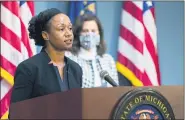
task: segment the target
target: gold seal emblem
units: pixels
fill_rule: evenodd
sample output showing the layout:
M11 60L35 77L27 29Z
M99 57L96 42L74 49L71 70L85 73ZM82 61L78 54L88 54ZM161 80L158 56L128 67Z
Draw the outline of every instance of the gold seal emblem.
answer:
M157 91L153 89L149 88L138 88L140 89L135 89L130 91L121 97L121 98L115 106L112 116L113 119L131 119L136 120L140 119L144 120L145 119L149 120L168 119L172 120L175 119L173 111L169 103L164 96Z

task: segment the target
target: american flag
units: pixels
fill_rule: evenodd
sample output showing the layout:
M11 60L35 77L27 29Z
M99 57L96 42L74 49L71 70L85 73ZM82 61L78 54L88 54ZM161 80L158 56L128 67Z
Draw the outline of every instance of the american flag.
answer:
M1 102L1 112L0 110L1 119L7 119L8 116L9 104L11 93L12 87L14 83L14 77L13 77L17 66L20 62L30 57L36 53L36 48L34 44L34 41L29 39L28 32L27 27L28 29L28 23L31 18L34 14L34 3L31 1L27 2L21 1L22 2L14 1L3 1L5 2L0 2L1 12L0 10L1 16L0 24L1 28L0 36L1 38L1 50L0 55L1 63L0 67L1 73Z
M150 1L125 1L123 4L121 19L120 33L118 45L118 55L117 66L118 72L119 72L123 75L135 86L159 86L160 84L160 74L158 58L157 43L156 25L155 16L154 2Z

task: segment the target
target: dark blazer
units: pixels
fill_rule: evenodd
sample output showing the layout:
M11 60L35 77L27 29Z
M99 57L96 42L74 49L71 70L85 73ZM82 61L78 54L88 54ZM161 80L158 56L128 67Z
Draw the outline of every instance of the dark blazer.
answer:
M53 66L53 64L48 64L51 60L48 55L45 51L43 51L38 54L20 63L17 68L16 71L14 79L14 84L12 92L11 101L11 103L20 101L32 98L49 94L57 92L62 92L60 86L59 82L61 82L57 79L57 75L55 70ZM75 62L66 57L65 58L66 64L65 66L67 67L66 72L68 80L68 84L69 90L75 88L81 88L82 86L82 70L80 66Z

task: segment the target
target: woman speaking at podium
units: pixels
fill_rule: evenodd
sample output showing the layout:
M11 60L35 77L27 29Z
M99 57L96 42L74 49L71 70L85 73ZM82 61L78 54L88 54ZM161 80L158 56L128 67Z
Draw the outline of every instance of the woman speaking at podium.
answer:
M73 37L72 26L71 22L68 16L64 14L57 9L53 8L51 9L47 9L31 19L28 30L30 38L35 40L36 45L44 46L40 53L20 63L17 68L14 78L14 84L11 99L11 103L33 98L53 93L58 92L69 90L75 88L82 88L82 69L78 64L66 57L64 55L67 50L71 49L73 41Z

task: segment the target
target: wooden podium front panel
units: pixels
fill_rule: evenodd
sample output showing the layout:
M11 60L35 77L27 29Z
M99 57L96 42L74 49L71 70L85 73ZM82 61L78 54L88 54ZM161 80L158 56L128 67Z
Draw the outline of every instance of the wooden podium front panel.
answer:
M83 97L82 101L83 100L82 104L83 106L82 111L83 109L82 115L83 113L83 119L110 119L112 112L113 108L119 99L127 92L135 88L139 88L137 87L118 87L116 88L87 88L82 91ZM177 119L183 119L184 117L184 97L183 86L162 86L158 87L150 87L148 88L152 88L160 92L168 101L172 108L174 112L176 120Z
M112 112L113 109L120 98L127 92L133 89L139 87L127 87L121 86L123 87L107 88L91 88L77 89L73 89L73 90L61 93L61 92L48 95L16 103L11 105L11 110L10 108L11 115L13 119L110 119ZM172 108L174 112L176 120L177 119L183 119L184 115L184 102L183 104L184 100L183 98L184 94L183 90L183 86L161 86L159 87L148 87L155 89L161 93L168 101Z

